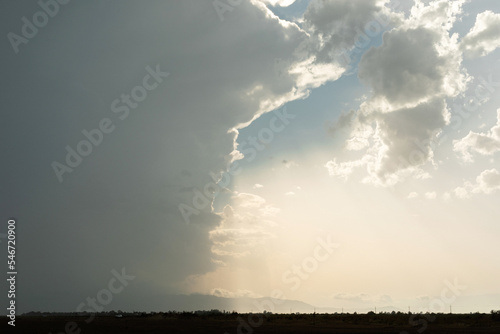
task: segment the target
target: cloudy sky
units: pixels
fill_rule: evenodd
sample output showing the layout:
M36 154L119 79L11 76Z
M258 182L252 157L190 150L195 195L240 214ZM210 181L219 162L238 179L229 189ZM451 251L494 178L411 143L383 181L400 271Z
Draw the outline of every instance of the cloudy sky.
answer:
M500 264L497 259L500 249L500 163L500 6L497 0L391 0L263 0L149 1L147 5L134 1L9 1L0 3L2 43L1 215L0 239L6 260L7 219L16 218L17 301L20 311L73 311L90 296L108 299L105 309L149 310L160 306L152 300L178 294L203 294L227 297L266 297L274 294L320 306L360 309L373 306L423 309L452 304L456 312L487 311L498 307Z

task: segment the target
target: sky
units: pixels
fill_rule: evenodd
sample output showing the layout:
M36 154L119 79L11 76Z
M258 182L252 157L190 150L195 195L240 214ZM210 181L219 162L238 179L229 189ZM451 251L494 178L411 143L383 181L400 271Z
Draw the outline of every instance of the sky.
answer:
M161 300L180 293L239 298L277 296L322 307L364 310L372 307L437 311L486 312L500 307L499 219L500 179L500 4L493 0L365 0L148 1L147 5L134 1L84 1L43 0L35 2L9 0L0 4L2 86L0 239L3 257L7 261L8 220L15 219L16 301L18 312L88 310L88 297L94 297L102 310L148 310L161 308ZM4 307L11 301L2 293ZM1 291L10 290L3 280Z

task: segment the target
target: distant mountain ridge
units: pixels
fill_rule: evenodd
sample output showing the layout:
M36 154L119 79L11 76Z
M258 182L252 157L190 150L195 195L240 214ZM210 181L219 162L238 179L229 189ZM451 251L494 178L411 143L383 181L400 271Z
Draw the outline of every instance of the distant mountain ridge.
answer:
M284 313L294 312L307 313L314 313L315 306L296 300L289 300L285 299L281 300L273 299L269 297L258 298L242 297L236 297L232 298L198 294L192 294L190 295L171 295L166 298L165 305L166 310L186 311L207 310L215 309L229 311L229 312L236 311L241 313L248 312L260 313L265 311L269 312Z
M371 311L381 312L407 312L410 305L412 312L428 311L437 297L424 300L407 300L396 302L391 305L382 305L375 303L354 304L347 302L341 307L316 306L302 301L285 299L278 300L267 297L256 298L246 297L221 297L212 295L196 294L164 294L148 293L147 295L117 294L110 305L106 306L105 311L146 312L190 311L207 311L216 309L220 311L244 313L261 313L265 311L276 313L355 313L367 313ZM500 310L500 294L487 294L483 295L460 295L452 305L452 313L464 313L477 312L488 313L492 310ZM19 309L19 314L30 312L76 312L76 307L71 305L54 307L50 301L45 301L45 303L26 309L26 305ZM140 299L147 301L138 306L136 301ZM475 305L476 309L470 309L470 305ZM443 311L448 312L448 304Z
M375 311L376 306L376 312L408 312L407 307L403 307L398 303L393 303L399 305L378 305L369 306L365 303L364 307L360 305L350 305L346 303L345 307L320 307L296 300L290 300L286 299L280 300L273 299L269 297L256 298L244 297L236 297L230 298L199 294L193 294L189 295L167 295L162 303L161 310L189 311L217 309L221 311L225 310L230 312L235 311L242 313L252 312L259 313L266 311L276 313L333 313L350 312L367 313L371 311ZM453 313L458 313L481 312L488 313L492 310L496 310L500 309L500 294L488 294L485 295L459 296L452 306ZM418 302L405 300L404 305L411 305L411 311L416 312L429 311L432 298L427 301L422 301ZM477 305L477 310L471 310L465 305ZM445 311L448 312L448 305Z

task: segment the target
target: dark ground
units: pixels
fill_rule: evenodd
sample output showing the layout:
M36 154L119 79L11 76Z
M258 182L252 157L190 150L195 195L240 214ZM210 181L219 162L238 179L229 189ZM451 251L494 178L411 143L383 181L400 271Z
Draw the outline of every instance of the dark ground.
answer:
M47 315L17 316L15 327L9 326L5 316L0 327L0 333L28 333L59 334L104 333L108 334L117 333L205 333L230 334L271 333L275 334L284 333L367 333L416 334L423 333L427 334L438 333L500 333L500 319L493 314L445 314L427 315L391 314L280 314L242 314L228 313L215 315L211 314L205 315L190 313L159 313L155 314L130 315L124 314L122 318L106 315L99 315L90 321L88 316L62 315Z

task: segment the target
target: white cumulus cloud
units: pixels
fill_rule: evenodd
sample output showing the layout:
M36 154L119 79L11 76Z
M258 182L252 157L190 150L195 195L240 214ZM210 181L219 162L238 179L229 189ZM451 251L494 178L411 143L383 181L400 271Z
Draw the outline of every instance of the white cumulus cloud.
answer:
M368 146L363 158L354 161L342 162L330 161L327 165L330 174L346 178L352 173L353 168L365 165L368 175L363 181L380 185L392 185L410 176L417 178L426 178L430 175L421 168L428 162L433 163L434 149L439 143L439 136L444 126L449 123L450 117L446 100L464 92L469 77L463 68L456 34L450 35L449 30L462 12L463 1L448 2L440 0L426 4L417 0L409 18L398 26L384 34L382 45L372 48L364 54L359 65L359 77L372 88L372 96L362 104L359 110L340 119L341 126L352 126L352 136L345 145L350 149L359 149Z
M474 183L466 181L463 186L455 188L454 192L457 197L462 199L471 197L473 193L474 194L491 194L499 190L500 190L500 174L497 169L493 168L488 170L484 170L476 179Z
M500 46L500 14L488 10L477 15L475 24L466 36L461 40L461 47L467 57L474 58L487 55Z
M492 155L495 153L500 151L500 108L497 111L497 124L490 129L489 131L481 133L470 131L468 135L461 139L454 141L454 151L460 153L464 161L473 162L473 157L472 152L476 152L483 155Z

